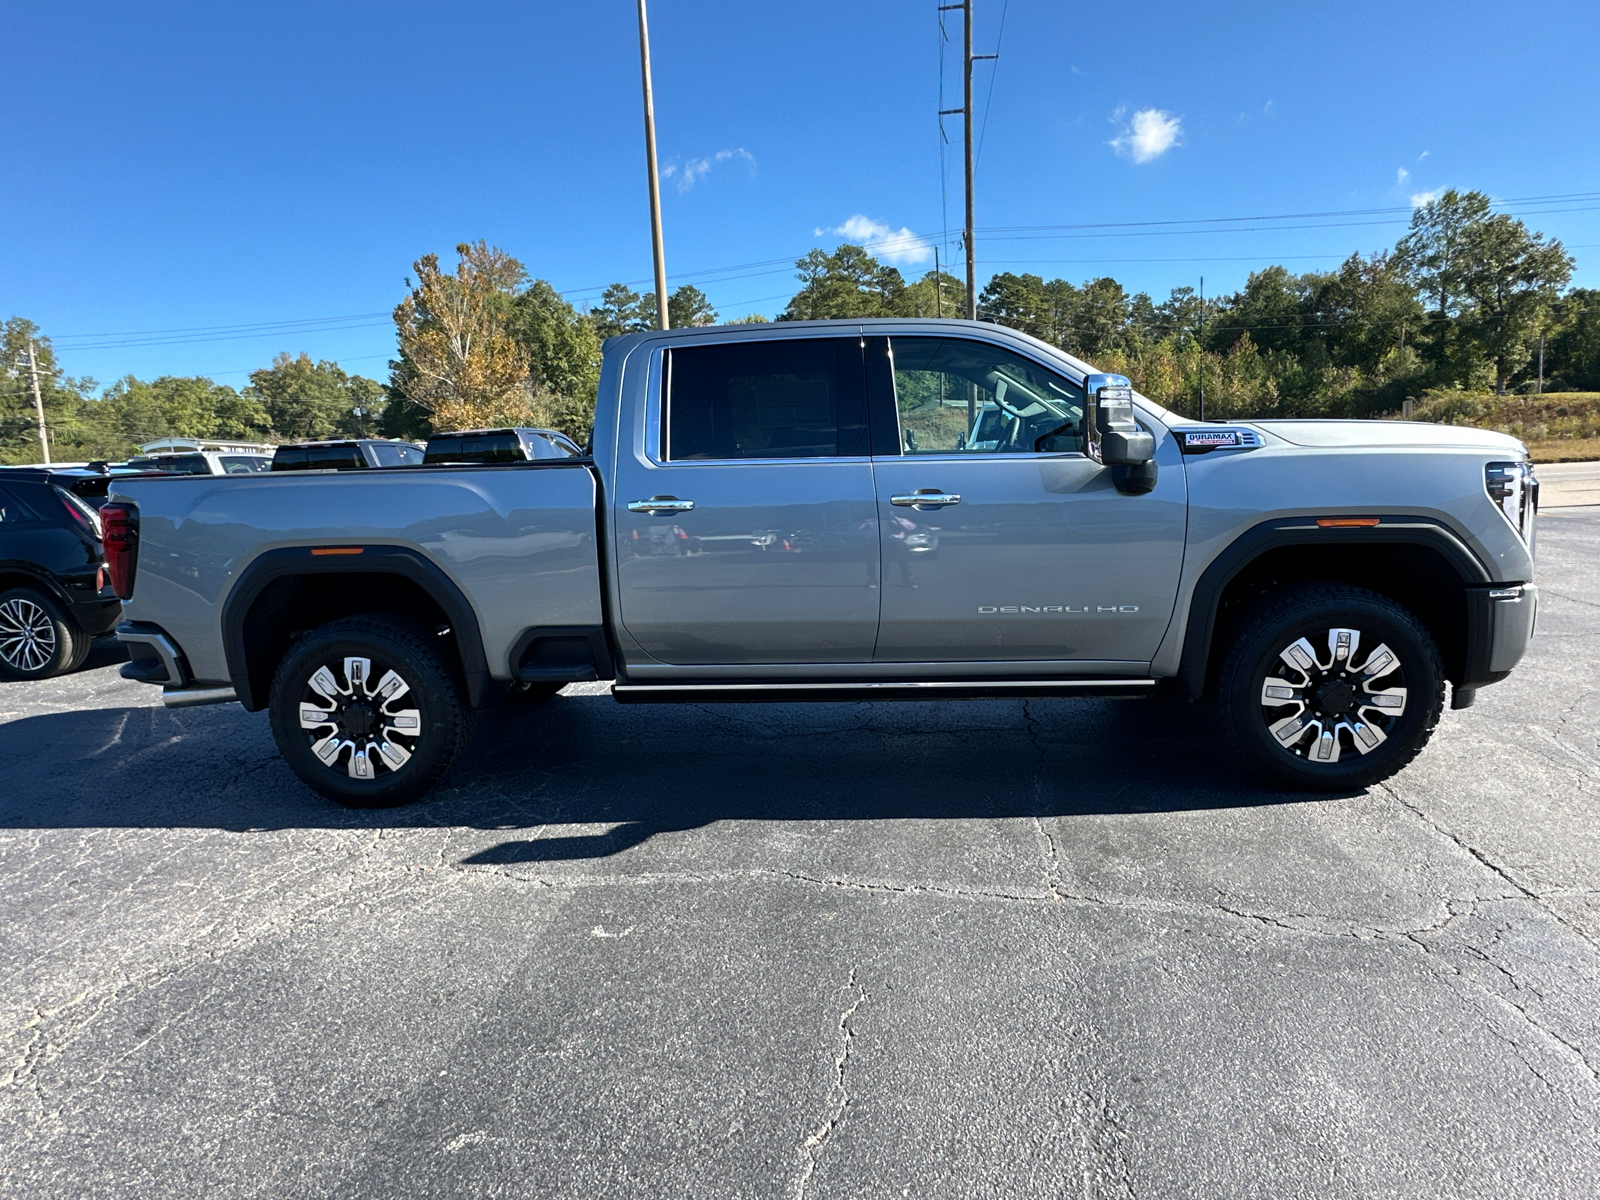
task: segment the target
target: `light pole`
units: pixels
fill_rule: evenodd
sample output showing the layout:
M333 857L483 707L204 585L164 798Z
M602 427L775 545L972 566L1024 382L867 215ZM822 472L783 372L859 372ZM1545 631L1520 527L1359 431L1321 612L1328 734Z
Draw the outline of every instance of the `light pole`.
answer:
M646 0L637 0L649 193L658 317L658 326L662 331L669 328L668 298L665 266L653 104L653 97L646 8Z

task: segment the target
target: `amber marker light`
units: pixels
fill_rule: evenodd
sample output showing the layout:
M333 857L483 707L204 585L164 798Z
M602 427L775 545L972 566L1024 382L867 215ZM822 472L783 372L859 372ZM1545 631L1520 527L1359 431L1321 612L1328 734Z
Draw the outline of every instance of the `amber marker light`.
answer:
M326 547L322 548L312 548L310 553L314 556L345 555L358 555L364 553L364 547Z
M1319 527L1328 528L1373 527L1380 524L1379 518L1330 518L1316 518L1316 523Z

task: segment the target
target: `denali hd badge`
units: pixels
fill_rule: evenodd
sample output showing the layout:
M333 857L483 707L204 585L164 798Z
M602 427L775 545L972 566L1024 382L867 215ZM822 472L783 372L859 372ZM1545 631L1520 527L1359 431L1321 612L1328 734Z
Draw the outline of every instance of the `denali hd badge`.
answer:
M1000 614L1079 614L1138 613L1139 606L1121 605L1116 606L1026 605L978 605L977 610L979 615Z

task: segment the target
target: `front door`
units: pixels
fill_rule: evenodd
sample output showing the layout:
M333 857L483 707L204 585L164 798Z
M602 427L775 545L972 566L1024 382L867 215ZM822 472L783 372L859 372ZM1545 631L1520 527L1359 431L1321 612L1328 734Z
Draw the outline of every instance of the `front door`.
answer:
M1172 616L1184 548L1187 497L1183 468L1170 436L1161 442L1159 485L1146 495L1124 495L1113 487L1112 472L1082 454L1083 389L1063 375L1001 345L969 338L895 337L871 340L873 387L892 390L900 453L879 440L875 468L884 576L882 610L875 659L898 662L1051 661L1098 662L1142 670L1152 658ZM874 397L874 415L891 412L888 402Z
M671 342L653 361L650 403L661 406L642 452L620 452L614 502L620 619L628 635L656 662L688 666L871 661L878 620L878 544L872 464L868 454L862 341L859 337L740 340L725 335L700 345Z

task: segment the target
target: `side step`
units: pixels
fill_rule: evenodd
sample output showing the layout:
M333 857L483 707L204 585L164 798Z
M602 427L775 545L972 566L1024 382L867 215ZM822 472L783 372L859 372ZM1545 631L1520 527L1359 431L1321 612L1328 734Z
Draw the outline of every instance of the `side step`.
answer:
M1066 680L972 680L929 682L896 681L735 683L615 683L610 693L617 702L626 704L677 703L846 702L903 700L984 699L1048 697L1122 697L1150 695L1159 681L1152 678L1090 678Z

